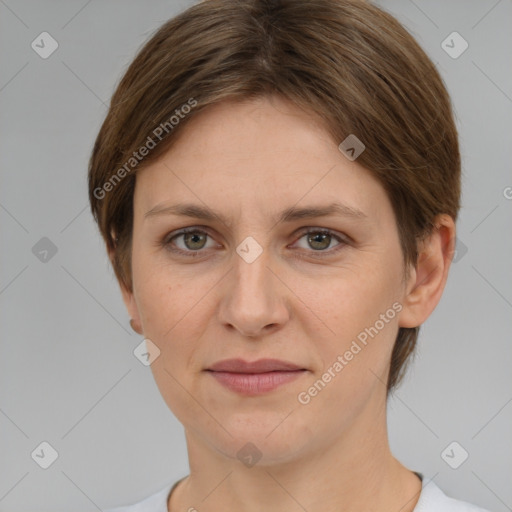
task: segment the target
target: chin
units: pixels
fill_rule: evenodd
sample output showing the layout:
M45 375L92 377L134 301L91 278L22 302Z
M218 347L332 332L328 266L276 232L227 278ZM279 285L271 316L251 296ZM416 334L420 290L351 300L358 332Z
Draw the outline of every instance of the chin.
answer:
M211 431L205 432L205 436L214 449L227 458L240 460L240 462L248 467L252 465L269 466L295 461L300 455L312 449L311 444L315 442L312 430L304 425L300 425L295 422L284 419L287 415L267 414L264 418L263 414L255 416L239 417L231 421L227 418L222 424L230 434L220 427L215 429L215 433Z

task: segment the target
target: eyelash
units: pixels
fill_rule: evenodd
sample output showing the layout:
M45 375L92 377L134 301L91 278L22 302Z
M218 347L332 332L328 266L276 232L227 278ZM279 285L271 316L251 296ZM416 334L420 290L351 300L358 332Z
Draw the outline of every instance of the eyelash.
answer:
M328 229L322 228L307 228L307 230L300 232L298 240L309 234L325 234L330 236L340 243L333 248L326 250L310 250L308 255L305 255L300 252L294 256L298 258L309 258L313 252L313 257L324 257L331 256L343 249L345 245L348 245L348 240L338 235L334 232ZM194 258L201 257L205 250L200 249L195 251L191 250L187 251L177 248L171 246L172 241L180 236L190 233L197 233L204 234L211 238L212 238L207 231L194 227L189 228L185 228L177 232L165 236L160 245L167 250L176 254Z

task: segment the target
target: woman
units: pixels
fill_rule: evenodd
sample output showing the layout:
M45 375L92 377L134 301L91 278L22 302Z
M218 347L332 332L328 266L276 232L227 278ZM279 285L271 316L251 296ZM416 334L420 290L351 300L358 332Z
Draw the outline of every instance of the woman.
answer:
M194 6L162 26L136 56L117 88L90 158L89 181L91 208L103 236L134 330L145 337L146 357L164 399L185 429L191 474L141 502L115 511L335 511L368 510L412 512L479 511L478 507L447 497L433 482L403 466L390 452L386 426L386 398L400 381L415 346L420 327L440 301L454 251L455 225L460 204L460 155L449 95L434 65L410 35L393 17L368 2L357 0L284 0L278 3L261 0L209 0Z

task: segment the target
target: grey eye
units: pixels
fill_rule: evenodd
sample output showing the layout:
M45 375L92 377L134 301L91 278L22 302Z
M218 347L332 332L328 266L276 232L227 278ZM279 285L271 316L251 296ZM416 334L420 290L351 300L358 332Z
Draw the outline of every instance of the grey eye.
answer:
M338 237L328 232L319 231L319 230L314 231L312 230L302 235L299 241L305 239L307 246L301 245L299 243L299 247L305 249L312 249L315 251L324 251L327 249L331 248L331 242L336 241ZM340 244L339 240L337 245Z
M186 247L191 250L196 250L201 249L205 246L208 235L206 233L196 232L192 232L190 233L186 233L182 235Z

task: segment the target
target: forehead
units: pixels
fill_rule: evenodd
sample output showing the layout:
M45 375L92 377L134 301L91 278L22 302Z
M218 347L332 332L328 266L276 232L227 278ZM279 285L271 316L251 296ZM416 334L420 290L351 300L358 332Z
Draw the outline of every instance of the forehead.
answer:
M312 112L306 112L288 100L277 96L265 96L249 99L226 101L209 106L195 115L179 134L179 149L190 150L188 146L193 145L196 152L207 151L211 154L217 152L217 148L224 150L228 145L231 153L244 152L249 158L261 153L269 153L287 151L316 150L321 143L330 145L334 143L318 116ZM225 133L230 133L231 137L226 140Z
M386 200L383 188L370 172L355 162L349 160L338 150L338 144L314 115L307 113L285 100L278 98L260 98L239 102L225 102L209 107L197 114L184 126L170 150L154 163L137 173L136 202L140 215L162 203L178 199L222 209L231 208L239 214L246 208L262 211L278 205L289 207L299 202L323 204L338 201L371 214L386 205L378 203Z

